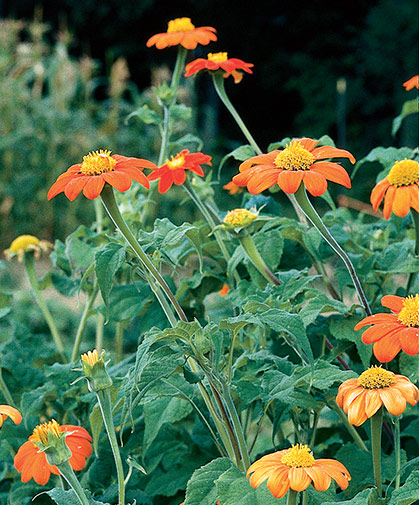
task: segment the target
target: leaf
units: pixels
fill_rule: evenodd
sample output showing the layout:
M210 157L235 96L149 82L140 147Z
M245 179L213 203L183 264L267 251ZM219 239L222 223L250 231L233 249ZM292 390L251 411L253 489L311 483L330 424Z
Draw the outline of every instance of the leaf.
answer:
M58 505L80 505L80 501L74 491L72 490L65 491L59 488L54 488L51 490L40 494L46 494ZM109 505L109 503L99 502L95 500L88 496L89 505ZM90 493L88 492L85 494L90 495Z
M417 99L415 99L404 102L401 112L398 116L394 118L392 125L392 136L395 136L401 125L404 118L411 114L419 112L419 103Z
M295 376L295 380L299 385L301 381L320 390L327 390L336 382L343 382L348 379L357 377L357 375L354 371L348 370L342 370L338 367L323 360L317 360L314 365L314 369L310 366L304 367L297 371Z
M399 363L400 373L405 376L409 378L411 382L415 383L419 382L419 354L414 355L412 356L407 354L403 352L400 355L399 359Z
M98 457L98 450L99 438L102 431L103 425L103 420L101 412L99 405L97 405L93 408L89 418L89 422L91 430L93 441L93 446L96 457Z
M375 489L365 489L350 500L340 501L339 502L340 505L374 505L385 504L385 500L379 498ZM322 505L335 505L336 501L331 502L323 502Z
M362 335L362 331L355 331L354 328L359 321L359 317L353 317L334 319L331 320L329 328L332 335L339 340L347 340L356 344L357 350L365 369L370 366L370 360L372 353L372 345L367 345L363 343L361 339Z
M419 499L419 470L414 470L409 476L403 486L393 491L391 498L388 505L410 505L417 502Z
M379 174L378 173L377 182L386 176L395 162L405 158L411 159L413 155L413 149L406 147L398 148L390 147L386 148L379 146L381 147L374 148L368 155L357 162L351 176L352 180L353 180L358 170L366 163L371 162L369 163L378 162L384 167L384 171Z
M146 124L153 124L157 125L161 123L161 118L159 114L153 110L146 104L145 104L139 108L128 115L125 121L126 124L132 117L136 117Z
M218 173L218 179L220 176L221 170L225 163L229 158L233 158L239 161L244 161L254 156L255 156L256 152L251 145L242 145L232 151L223 157L219 166Z
M179 120L188 121L192 116L192 109L184 104L174 104L170 109L170 111L171 119L177 121L175 120Z

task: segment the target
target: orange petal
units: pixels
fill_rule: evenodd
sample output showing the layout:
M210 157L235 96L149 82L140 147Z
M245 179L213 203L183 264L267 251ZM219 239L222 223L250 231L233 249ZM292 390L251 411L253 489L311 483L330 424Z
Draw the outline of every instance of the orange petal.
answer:
M383 214L385 219L389 219L392 210L393 200L394 200L396 187L391 185L390 185L385 195L384 202Z
M404 306L403 302L404 298L399 296L393 295L386 295L382 297L381 302L382 306L389 308L393 313L397 314L402 310Z
M344 396L343 405L343 411L348 412L350 406L353 401L361 395L365 395L365 389L360 386L357 385L352 389L346 392Z
M264 169L255 170L254 174L247 184L248 191L252 194L258 194L267 189L277 184L278 178L280 171L277 169L268 168ZM232 179L235 181L235 178Z
M396 416L401 414L405 411L406 407L406 400L400 391L395 388L389 387L378 390L381 398L385 406L389 413Z
M278 470L272 474L267 483L268 488L272 494L276 498L280 498L285 495L288 490L290 486L288 476L289 467L285 467Z
M106 182L113 186L116 190L122 192L127 191L131 187L132 181L130 177L122 171L115 171L111 172L103 173L102 176Z
M245 161L241 163L239 167L239 171L242 172L249 169L255 165L270 165L272 168L276 168L273 163L278 154L282 151L278 150L275 150L267 154L263 154L252 157Z
M22 421L22 417L19 411L13 407L12 407L8 405L0 405L0 414L2 414L8 416L17 426Z
M90 177L90 176L83 175L78 177L74 178L70 181L69 181L64 190L64 192L67 197L70 201L73 201L79 194L87 183Z
M310 170L305 172L303 176L303 181L307 189L312 196L320 196L324 194L327 189L327 182L324 176L319 173Z
M285 170L278 174L277 182L280 187L284 192L288 194L295 193L299 187L303 178L303 171L299 170L297 171Z
M136 168L129 167L125 167L125 168L119 170L129 176L131 179L139 183L145 187L147 190L150 187L149 180L142 171Z
M61 177L53 184L49 190L47 195L47 199L50 200L60 193L63 192L67 184L73 179L73 175L63 174L66 177Z
M413 406L417 404L419 400L419 390L414 384L409 381L403 381L397 380L395 384L392 387L400 391L402 395L403 395L407 402Z
M92 200L99 196L104 186L105 181L102 175L92 176L91 175L86 185L84 186L83 191L84 196L89 199Z
M417 211L419 214L419 186L416 184L414 184L409 187L410 189L410 203L411 207Z
M388 178L384 178L384 179L377 183L375 187L373 189L370 197L370 201L372 205L374 210L377 210L382 201L383 198L390 184L387 179Z
M307 473L305 468L290 468L288 475L290 487L292 489L299 492L304 490L310 485L311 481L311 477Z
M331 479L330 475L323 470L320 466L315 464L314 466L305 468L307 473L311 478L313 482L314 486L317 491L324 491L328 489L330 485Z
M393 314L381 313L377 314L375 314L367 317L360 321L354 328L356 331L367 325L374 324L393 323L397 321L397 316Z
M318 143L318 140L316 140L309 138L299 138L301 139L297 139L301 146L311 152L313 152L312 151Z
M373 352L378 361L385 363L391 361L399 353L401 349L401 345L400 340L397 335L394 335L390 333L378 341L373 344Z
M353 165L356 161L354 157L350 152L346 150L340 149L330 146L324 146L313 149L311 152L315 158L317 160L321 159L338 157L339 158L348 158Z
M372 417L378 410L381 406L382 405L382 401L380 396L377 390L369 390L367 395L365 397L365 412L368 418Z
M324 471L332 478L336 481L336 482L343 490L347 488L349 484L351 477L346 467L339 462L335 460L329 459L320 459L316 461L314 466L318 466Z
M159 193L163 194L164 193L168 191L171 187L173 183L173 177L171 173L165 173L165 174L161 176L159 181L158 188Z
M393 204L392 207L393 213L399 217L405 217L409 213L410 207L410 187L401 187L396 188Z
M363 333L362 338L362 342L365 344L370 344L379 340L389 334L393 335L397 333L404 328L401 324L396 322L397 323L383 324L378 324L373 326L369 328Z
M415 355L419 354L419 328L415 327L408 327L410 328L405 328L400 331L399 336L401 347L403 351L410 355Z
M323 175L326 179L331 181L342 185L348 188L351 188L351 181L349 176L346 170L340 165L336 163L320 161L313 164L311 170L319 173Z
M357 396L353 402L349 405L348 412L348 419L349 423L358 426L365 422L367 418L365 411L365 397L366 393L365 389L362 393Z

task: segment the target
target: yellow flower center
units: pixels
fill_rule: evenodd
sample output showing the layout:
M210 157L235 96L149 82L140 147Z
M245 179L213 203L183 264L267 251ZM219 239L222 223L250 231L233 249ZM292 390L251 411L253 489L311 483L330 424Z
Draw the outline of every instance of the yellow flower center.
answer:
M406 160L396 162L391 169L388 175L388 181L391 185L396 186L407 186L419 182L419 163L413 160Z
M299 468L310 467L315 464L315 459L312 454L310 449L307 445L301 444L297 444L292 446L292 448L288 450L286 454L281 458L281 462L291 468Z
M25 250L29 248L33 249L34 248L29 246L35 246L35 247L39 246L40 242L40 241L37 237L30 235L22 235L18 237L11 243L10 249L9 247L8 252L16 253L20 250Z
M245 224L249 224L258 217L257 214L254 214L248 210L243 208L239 208L231 211L226 215L223 222L226 224L234 226L242 226Z
M218 53L209 53L207 56L208 60L218 63L226 61L228 58L228 53L226 52L220 52Z
M51 433L57 438L61 438L62 434L60 425L54 420L49 421L51 422L46 422L40 425L36 426L30 438L32 442L38 442L44 445L48 445L48 434Z
M380 366L372 366L361 374L357 381L357 384L365 389L382 389L388 387L396 382L393 373L384 369Z
M171 156L171 160L167 159L166 160L166 164L169 168L170 170L174 170L178 169L184 165L185 161L185 159L183 155L178 155L175 156L177 157Z
M398 321L404 325L410 327L419 327L419 294L414 295L406 297L403 301L403 307L398 316Z
M92 366L97 362L98 362L100 358L99 353L97 349L92 350L94 351L89 351L86 353L81 355L81 359L87 363L91 366Z
M187 17L182 17L184 18L177 18L173 20L169 21L167 33L171 33L187 31L191 31L195 29L195 26L191 23L191 19Z
M111 150L100 150L91 152L87 155L83 157L83 162L80 171L84 174L93 176L94 175L100 175L100 174L113 171L116 164L116 160L111 157Z
M300 141L294 140L281 152L277 156L274 161L274 164L279 168L285 170L292 170L296 171L301 170L309 170L314 161L314 156L308 150L301 146Z

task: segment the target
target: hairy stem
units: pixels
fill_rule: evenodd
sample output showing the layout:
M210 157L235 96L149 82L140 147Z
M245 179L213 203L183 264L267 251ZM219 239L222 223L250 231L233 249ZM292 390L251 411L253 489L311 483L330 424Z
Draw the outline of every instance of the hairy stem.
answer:
M58 465L58 469L61 475L66 481L72 489L76 495L79 501L83 505L89 505L89 501L86 495L84 490L80 484L68 460Z
M13 407L17 406L16 405L10 392L2 376L2 369L0 366L0 388L6 400L7 404Z
M247 256L252 263L262 276L270 283L274 285L280 285L279 281L272 272L266 264L263 259L256 247L251 235L245 235L243 236L239 236L239 240Z
M371 437L372 453L374 473L375 482L378 492L380 498L382 495L381 464L381 441L383 418L383 407L381 407L374 416L370 417L371 429Z
M86 301L85 305L79 324L74 342L73 347L71 358L71 362L74 362L78 358L79 350L83 334L86 326L90 311L92 307L97 296L99 290L97 282L95 281L93 288Z

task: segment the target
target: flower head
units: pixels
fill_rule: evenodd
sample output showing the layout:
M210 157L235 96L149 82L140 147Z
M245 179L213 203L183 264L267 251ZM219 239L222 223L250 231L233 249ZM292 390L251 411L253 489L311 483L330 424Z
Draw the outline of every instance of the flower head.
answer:
M60 425L54 420L48 423L44 423L36 427L33 432L28 441L23 444L19 449L14 459L14 464L18 472L22 473L21 478L22 482L28 482L32 477L39 485L45 485L48 481L51 474L59 475L59 471L57 466L49 463L46 454L46 449L55 439L64 443L70 452L69 462L74 470L80 470L84 468L87 458L91 455L92 451L91 443L92 439L86 430L78 426L70 425Z
M250 466L247 473L247 477L252 474L249 481L252 487L256 488L263 482L268 479L267 486L274 497L280 498L286 494L289 489L297 491L304 491L312 481L315 489L319 491L324 491L328 489L333 478L342 489L346 489L351 478L347 469L338 461L331 459L315 459L311 451L307 445L297 444L288 449L279 451L264 456Z
M224 189L228 191L230 195L232 195L243 192L243 188L239 186L232 181L230 181L230 182L224 185L223 188Z
M47 195L48 201L63 191L70 201L74 200L82 190L85 197L89 199L94 199L98 197L106 183L110 184L117 190L121 192L127 191L131 186L133 180L141 184L148 189L149 183L146 177L143 173L143 168L156 169L156 165L148 160L131 157L127 157L117 154L111 155L111 151L105 150L91 152L83 158L83 162L73 165L63 174L59 176L57 180L51 187Z
M415 86L418 90L419 88L419 75L415 75L403 83L404 88L405 86L406 91L408 91L414 88Z
M22 417L19 411L13 407L12 407L8 405L0 405L0 429L3 424L4 421L8 418L12 419L12 420L17 426L22 421Z
M36 237L32 235L22 235L14 239L9 248L4 251L6 258L10 259L16 256L20 262L22 261L25 253L29 252L33 252L35 259L40 259L41 251L48 252L48 250L53 248L53 244L45 240L41 240Z
M198 44L206 45L213 41L217 40L216 32L215 28L207 26L197 28L192 24L191 19L186 17L169 20L167 32L154 35L147 41L147 48L155 44L157 49L163 49L170 46L182 45L184 48L192 50L196 48Z
M224 219L222 224L223 228L228 229L233 229L246 227L252 223L258 217L258 213L255 213L243 208L237 208L227 213Z
M374 210L377 210L384 198L384 203L383 214L385 219L389 218L392 211L397 216L402 217L406 216L411 208L419 212L419 164L417 161L404 159L406 160L396 162L391 169L388 175L375 186L371 194L370 200Z
M158 189L160 193L165 193L170 189L173 183L177 185L182 185L185 181L186 176L185 171L189 170L203 178L204 173L200 165L205 164L211 165L211 157L202 153L191 153L187 150L183 150L175 156L172 156L170 160L167 158L165 164L159 167L155 167L152 172L148 175L148 180L151 181L159 179Z
M199 58L187 64L185 68L185 78L195 74L200 71L205 69L211 72L216 72L220 70L224 72L224 77L226 78L232 75L235 83L239 83L242 79L243 75L242 71L252 74L252 70L249 68L254 66L253 64L244 62L245 61L235 58L228 58L228 52L220 52L218 53L210 53L207 55L207 59L203 58Z
M366 317L355 326L356 331L366 326L371 325L362 335L362 342L366 344L373 344L373 351L376 358L381 362L389 362L402 350L410 355L414 355L419 354L419 294L415 294L404 298L399 296L387 295L382 298L381 303L383 306L388 308L394 313L381 313Z
M111 387L113 382L106 369L107 364L104 359L105 351L103 351L100 355L97 349L93 350L81 355L81 361L82 369L87 379L89 390L95 392Z
M318 161L333 157L347 158L354 164L356 159L348 151L329 146L315 147L319 142L309 138L302 138L291 141L284 150L275 150L269 153L252 157L241 164L239 168L240 174L233 177L233 182L240 186L247 186L248 191L253 194L257 194L277 184L286 193L295 193L302 182L313 196L321 196L327 189L327 180L340 184L348 188L352 187L349 176L343 167L336 163L328 161Z
M348 416L349 422L356 426L363 424L366 420L374 415L380 408L384 404L389 413L396 416L402 414L406 407L406 402L414 406L419 401L419 390L409 379L401 375L397 375L392 372L380 367L372 366L361 374L358 379L350 379L346 381L340 386L336 400L339 407L343 409Z

